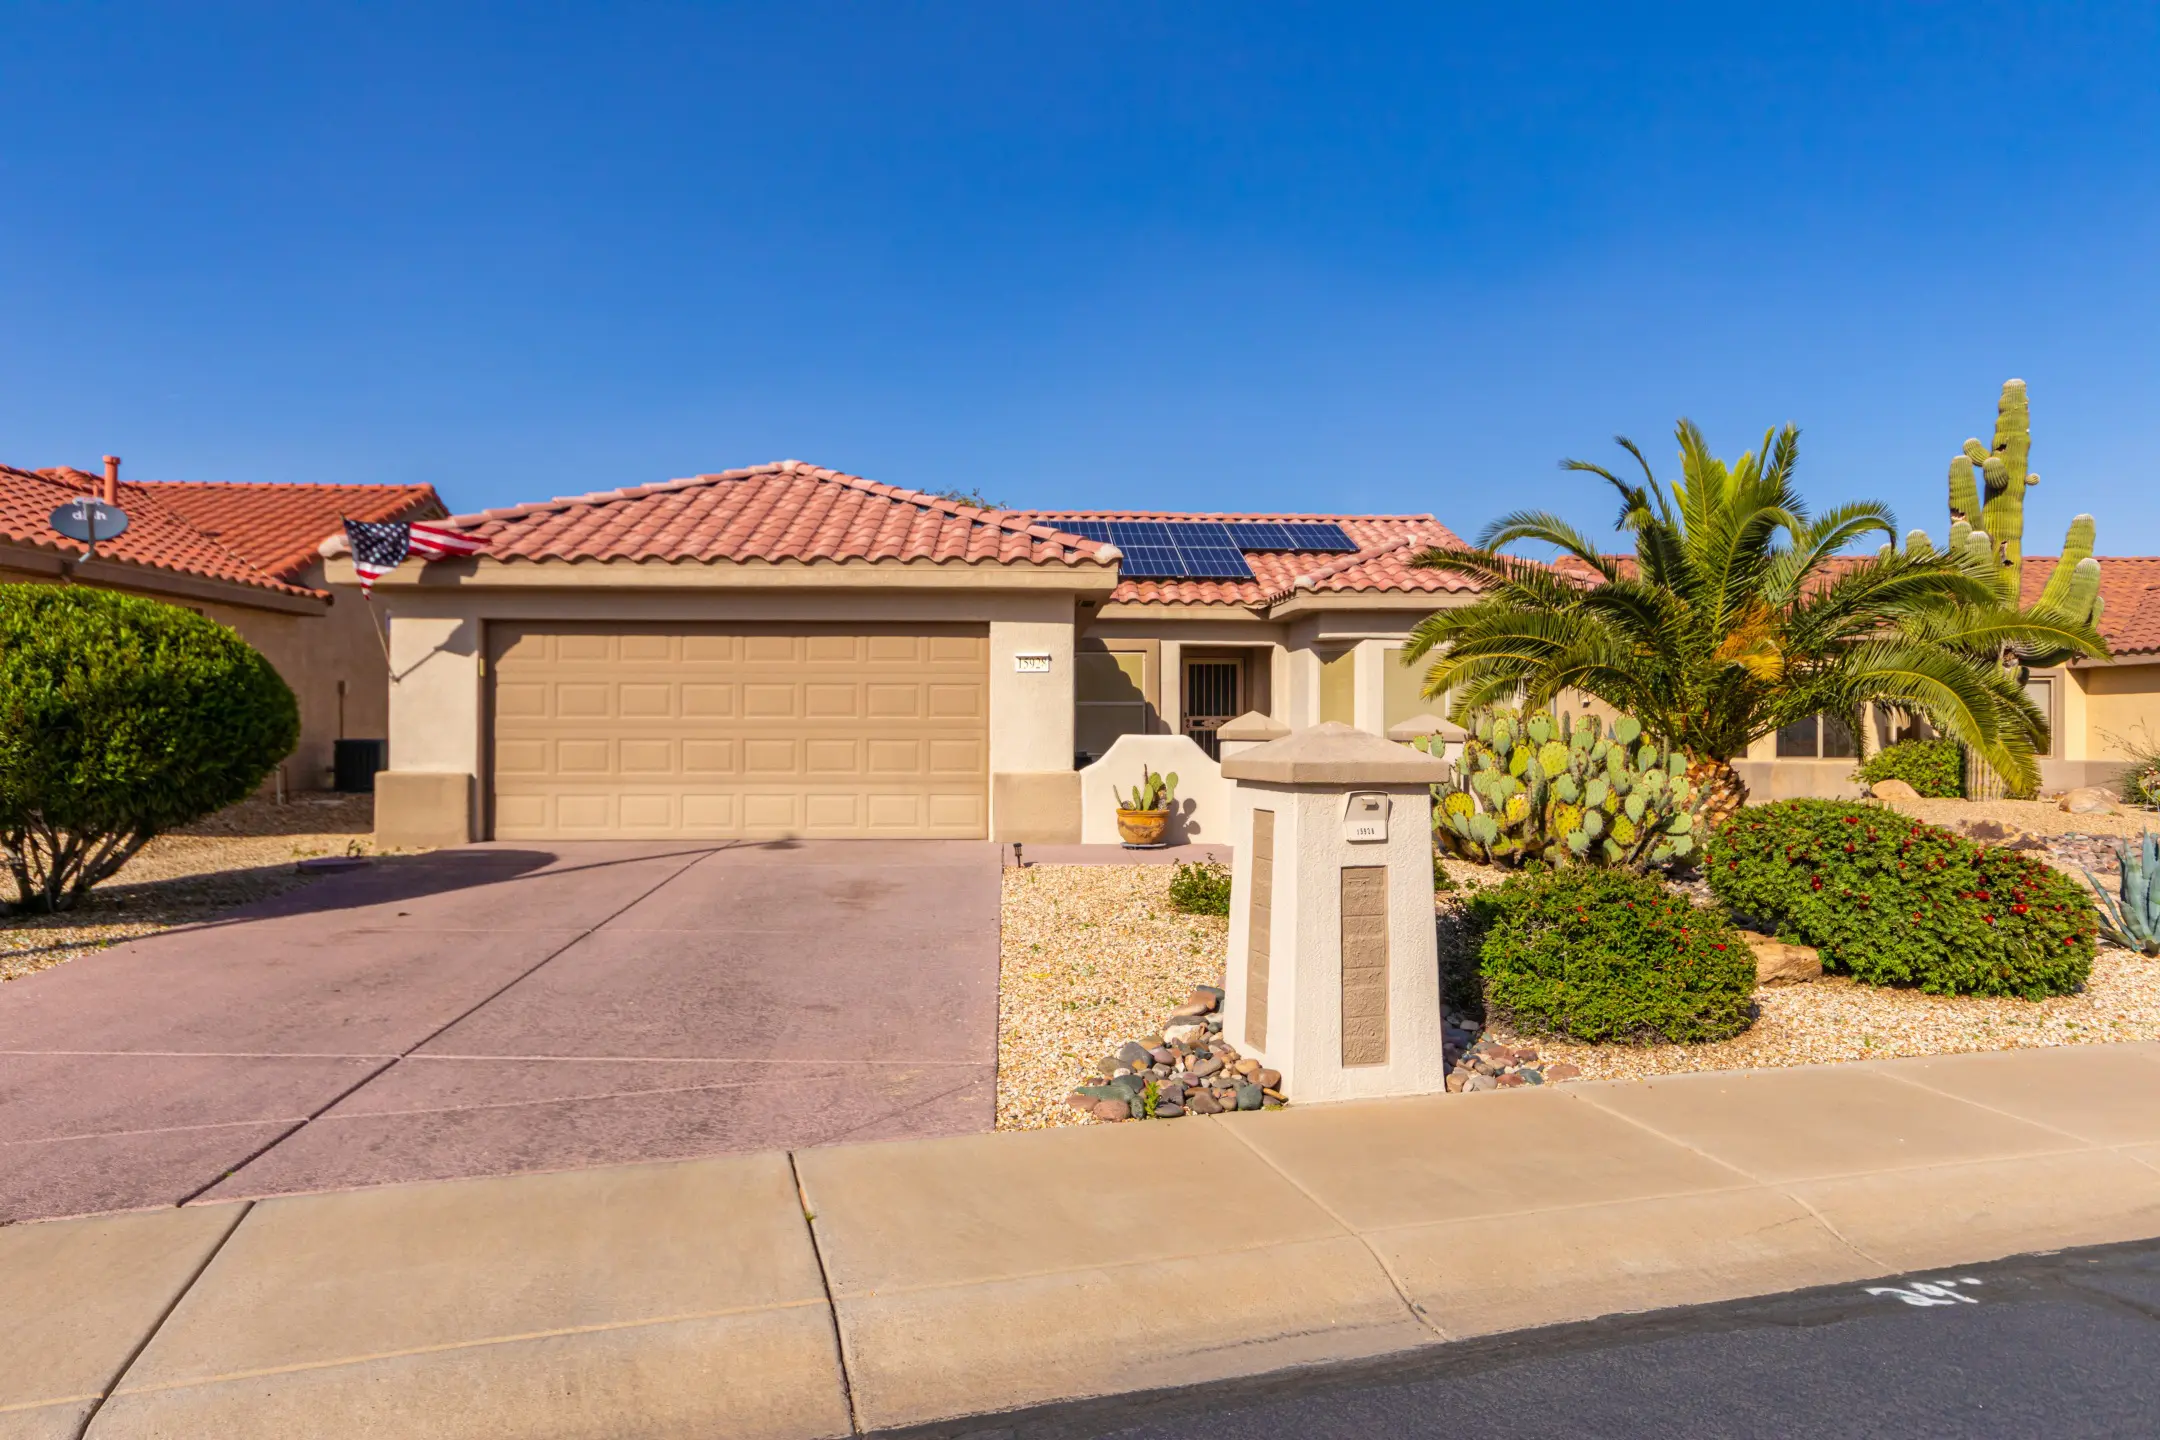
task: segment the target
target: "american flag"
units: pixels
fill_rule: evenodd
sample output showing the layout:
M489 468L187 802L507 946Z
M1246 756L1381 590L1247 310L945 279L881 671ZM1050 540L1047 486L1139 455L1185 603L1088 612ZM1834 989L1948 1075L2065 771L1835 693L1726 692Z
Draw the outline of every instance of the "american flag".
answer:
M396 569L410 554L417 554L427 560L472 555L486 548L485 539L422 522L358 522L346 519L343 523L363 592L370 595L375 579Z

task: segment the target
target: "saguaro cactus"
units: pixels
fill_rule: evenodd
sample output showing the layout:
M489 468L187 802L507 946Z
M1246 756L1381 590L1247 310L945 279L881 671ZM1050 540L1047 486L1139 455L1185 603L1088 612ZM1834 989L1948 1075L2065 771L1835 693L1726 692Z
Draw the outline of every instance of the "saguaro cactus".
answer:
M1950 552L1992 558L2003 597L2011 606L2021 603L2025 491L2041 478L2028 467L2031 444L2030 409L2025 381L2013 378L2003 383L1992 448L1971 437L1949 467ZM2074 619L2098 621L2100 565L2091 558L2096 528L2092 515L2075 517L2039 603L2068 612Z

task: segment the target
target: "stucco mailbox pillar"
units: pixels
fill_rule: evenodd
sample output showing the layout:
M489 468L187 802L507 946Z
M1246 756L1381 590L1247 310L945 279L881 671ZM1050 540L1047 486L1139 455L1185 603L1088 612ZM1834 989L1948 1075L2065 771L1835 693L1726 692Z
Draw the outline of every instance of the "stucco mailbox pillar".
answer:
M1332 721L1226 759L1222 774L1234 782L1233 893L1223 1036L1242 1053L1281 1073L1293 1103L1442 1091L1445 1080L1433 889L1430 785L1449 773L1445 761Z

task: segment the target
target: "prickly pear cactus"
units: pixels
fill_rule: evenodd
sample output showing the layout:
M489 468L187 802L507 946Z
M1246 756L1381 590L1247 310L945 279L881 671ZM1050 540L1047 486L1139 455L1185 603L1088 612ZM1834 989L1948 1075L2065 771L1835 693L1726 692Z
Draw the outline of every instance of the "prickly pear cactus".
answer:
M1607 733L1597 716L1520 715L1502 707L1477 714L1452 786L1444 789L1434 810L1435 839L1452 854L1481 863L1518 866L1529 860L1623 866L1639 872L1689 861L1697 846L1694 818L1702 799L1686 779L1686 758L1645 739L1639 722L1624 716Z

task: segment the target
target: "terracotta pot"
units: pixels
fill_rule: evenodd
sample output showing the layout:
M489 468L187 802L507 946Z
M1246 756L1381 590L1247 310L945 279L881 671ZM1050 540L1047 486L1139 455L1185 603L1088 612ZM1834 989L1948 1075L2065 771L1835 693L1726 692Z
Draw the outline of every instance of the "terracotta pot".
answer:
M1117 826L1122 841L1128 845L1157 845L1163 843L1169 812L1165 810L1133 810L1120 808L1117 813Z

